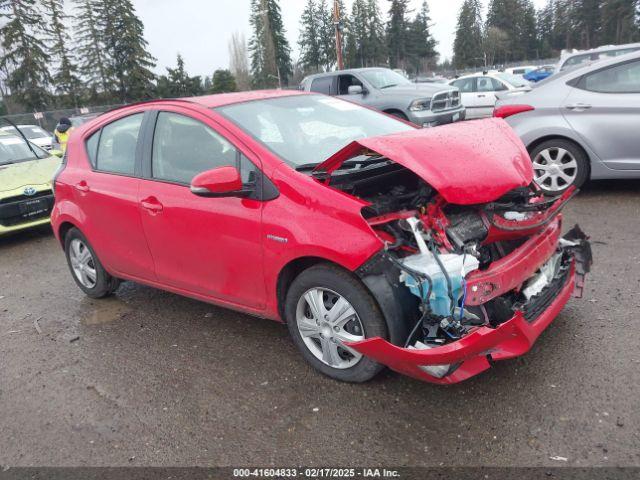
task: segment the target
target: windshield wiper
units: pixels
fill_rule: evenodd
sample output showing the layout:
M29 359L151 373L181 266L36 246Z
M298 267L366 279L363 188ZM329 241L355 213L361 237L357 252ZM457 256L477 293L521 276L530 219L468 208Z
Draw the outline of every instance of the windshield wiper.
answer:
M384 89L398 86L398 84L387 84L389 85L385 85L381 87L380 88L380 89Z
M17 126L15 123L7 118L3 118L2 120L4 120L12 126L24 140L26 143L28 147L34 155L36 159L40 159L43 158L39 156L34 149L32 145L24 134Z
M295 167L295 170L298 171L306 171L314 169L318 164L319 166L319 162L317 163L309 163L300 165Z

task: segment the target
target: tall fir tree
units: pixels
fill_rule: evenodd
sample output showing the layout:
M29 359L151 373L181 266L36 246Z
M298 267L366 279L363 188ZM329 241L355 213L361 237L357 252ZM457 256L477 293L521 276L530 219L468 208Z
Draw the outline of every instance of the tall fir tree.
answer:
M0 17L5 20L4 24L0 29L0 37L3 51L3 55L0 61L0 68L7 73L7 84L15 101L29 111L42 110L46 109L50 104L51 97L48 90L52 80L49 72L48 65L50 60L45 43L37 35L44 23L41 13L37 8L35 0L0 0Z
M315 0L308 0L302 14L300 24L300 37L298 43L300 50L300 62L304 71L316 73L321 71L323 63L322 40L321 32L322 28L322 23L319 14L318 6Z
M98 8L96 12L101 20L102 33L105 50L108 60L108 75L114 79L117 93L121 102L128 102L146 99L153 97L155 87L154 83L155 77L152 70L155 66L155 59L147 50L148 44L144 37L144 25L137 15L131 0L98 0Z
M278 0L251 0L251 7L250 22L253 32L249 45L249 49L251 57L251 66L254 85L258 87L271 87L279 85L286 86L292 73L291 49L287 40Z
M237 87L235 79L233 75L229 70L223 69L219 69L214 72L212 79L212 84L209 92L215 94L220 93L233 92L237 91Z
M640 34L637 17L639 5L637 0L603 0L602 7L602 37L603 43L612 44L621 44L630 43L640 39Z
M366 46L365 50L370 66L379 66L387 63L387 49L385 33L385 26L383 20L381 11L377 0L367 0L366 9L367 23L369 31L366 40Z
M539 46L541 58L551 58L554 54L553 34L554 20L554 12L553 14L554 5L553 0L548 0L545 6L538 10L537 15L537 41Z
M430 13L427 1L425 0L415 18L411 23L409 29L409 39L408 58L413 73L416 74L425 71L436 63L438 54L435 49L437 43L431 34L430 30L431 24Z
M336 50L335 27L333 17L333 10L328 7L327 0L318 0L317 9L317 16L319 20L319 29L320 39L319 44L321 55L321 62L325 71L330 71L337 62Z
M76 15L74 20L75 34L75 50L80 76L84 79L84 84L89 92L89 96L95 101L101 100L105 101L109 99L113 86L113 82L108 73L109 67L105 51L102 27L98 20L96 12L100 7L100 0L76 0Z
M46 38L51 58L57 65L53 79L55 91L61 95L62 101L60 106L78 106L79 94L81 83L77 73L77 67L72 57L73 45L71 38L66 29L69 18L65 13L63 0L42 0L42 6L44 10L44 14L48 20L45 25Z
M386 30L389 59L390 68L406 68L406 55L409 44L409 22L408 18L409 12L409 0L389 0L390 6L388 13L389 17Z
M603 3L602 0L575 0L575 6L574 10L576 15L574 19L578 37L579 47L583 49L588 49L597 47L600 43L602 20L601 8Z
M484 54L482 45L483 41L481 7L479 0L464 0L459 13L458 18L454 42L454 67L461 68L483 65L483 60Z
M367 51L368 35L369 31L367 27L368 13L367 4L365 0L354 0L349 21L349 30L347 42L347 63L350 68L361 68L371 66L369 63L370 60L367 55Z

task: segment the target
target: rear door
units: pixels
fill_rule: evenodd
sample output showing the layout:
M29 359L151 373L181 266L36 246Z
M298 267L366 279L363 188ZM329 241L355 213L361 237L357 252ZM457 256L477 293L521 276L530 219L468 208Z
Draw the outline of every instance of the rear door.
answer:
M263 308L265 301L261 233L262 202L252 198L204 198L190 192L190 182L198 173L226 165L236 166L240 171L246 186L256 183L259 172L259 161L249 150L233 143L228 133L210 119L198 112L176 107L168 107L155 113L153 123L145 138L145 165L138 198L145 232L154 261L157 278L162 283L181 290L252 308Z
M480 105L476 90L476 77L469 77L465 78L461 78L450 83L460 90L462 103L466 109L466 118L468 119L479 118L482 113L479 109Z
M640 170L640 98L640 58L594 71L581 77L566 99L562 109L565 117L574 130L581 136L584 141L609 168L623 170Z
M92 168L73 169L73 182L75 199L85 215L82 231L88 238L101 260L113 274L122 274L142 279L153 280L155 276L153 264L143 231L138 206L138 193L141 152L140 133L145 113L139 112L117 119L91 135L84 143Z

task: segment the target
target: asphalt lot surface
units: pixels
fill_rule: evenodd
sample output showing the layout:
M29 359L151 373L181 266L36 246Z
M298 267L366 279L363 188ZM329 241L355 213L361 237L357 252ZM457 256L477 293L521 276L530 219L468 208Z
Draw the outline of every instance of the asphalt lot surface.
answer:
M572 300L529 353L520 359L502 362L469 382L447 387L429 385L387 371L369 384L352 385L335 382L311 370L295 349L284 326L131 283L124 284L114 298L98 301L86 298L71 280L62 252L48 228L0 239L0 465L98 465L317 466L425 465L566 466L640 466L640 351L638 338L640 299L640 182L594 182L565 209L565 228L578 222L592 238L595 262L583 300Z

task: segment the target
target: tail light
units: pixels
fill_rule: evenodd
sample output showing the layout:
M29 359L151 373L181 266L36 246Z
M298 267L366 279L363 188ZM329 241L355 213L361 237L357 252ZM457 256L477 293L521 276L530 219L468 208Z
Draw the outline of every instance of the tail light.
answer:
M506 118L516 114L534 110L533 106L522 104L517 104L515 105L506 105L495 108L493 113L493 117L502 118Z

